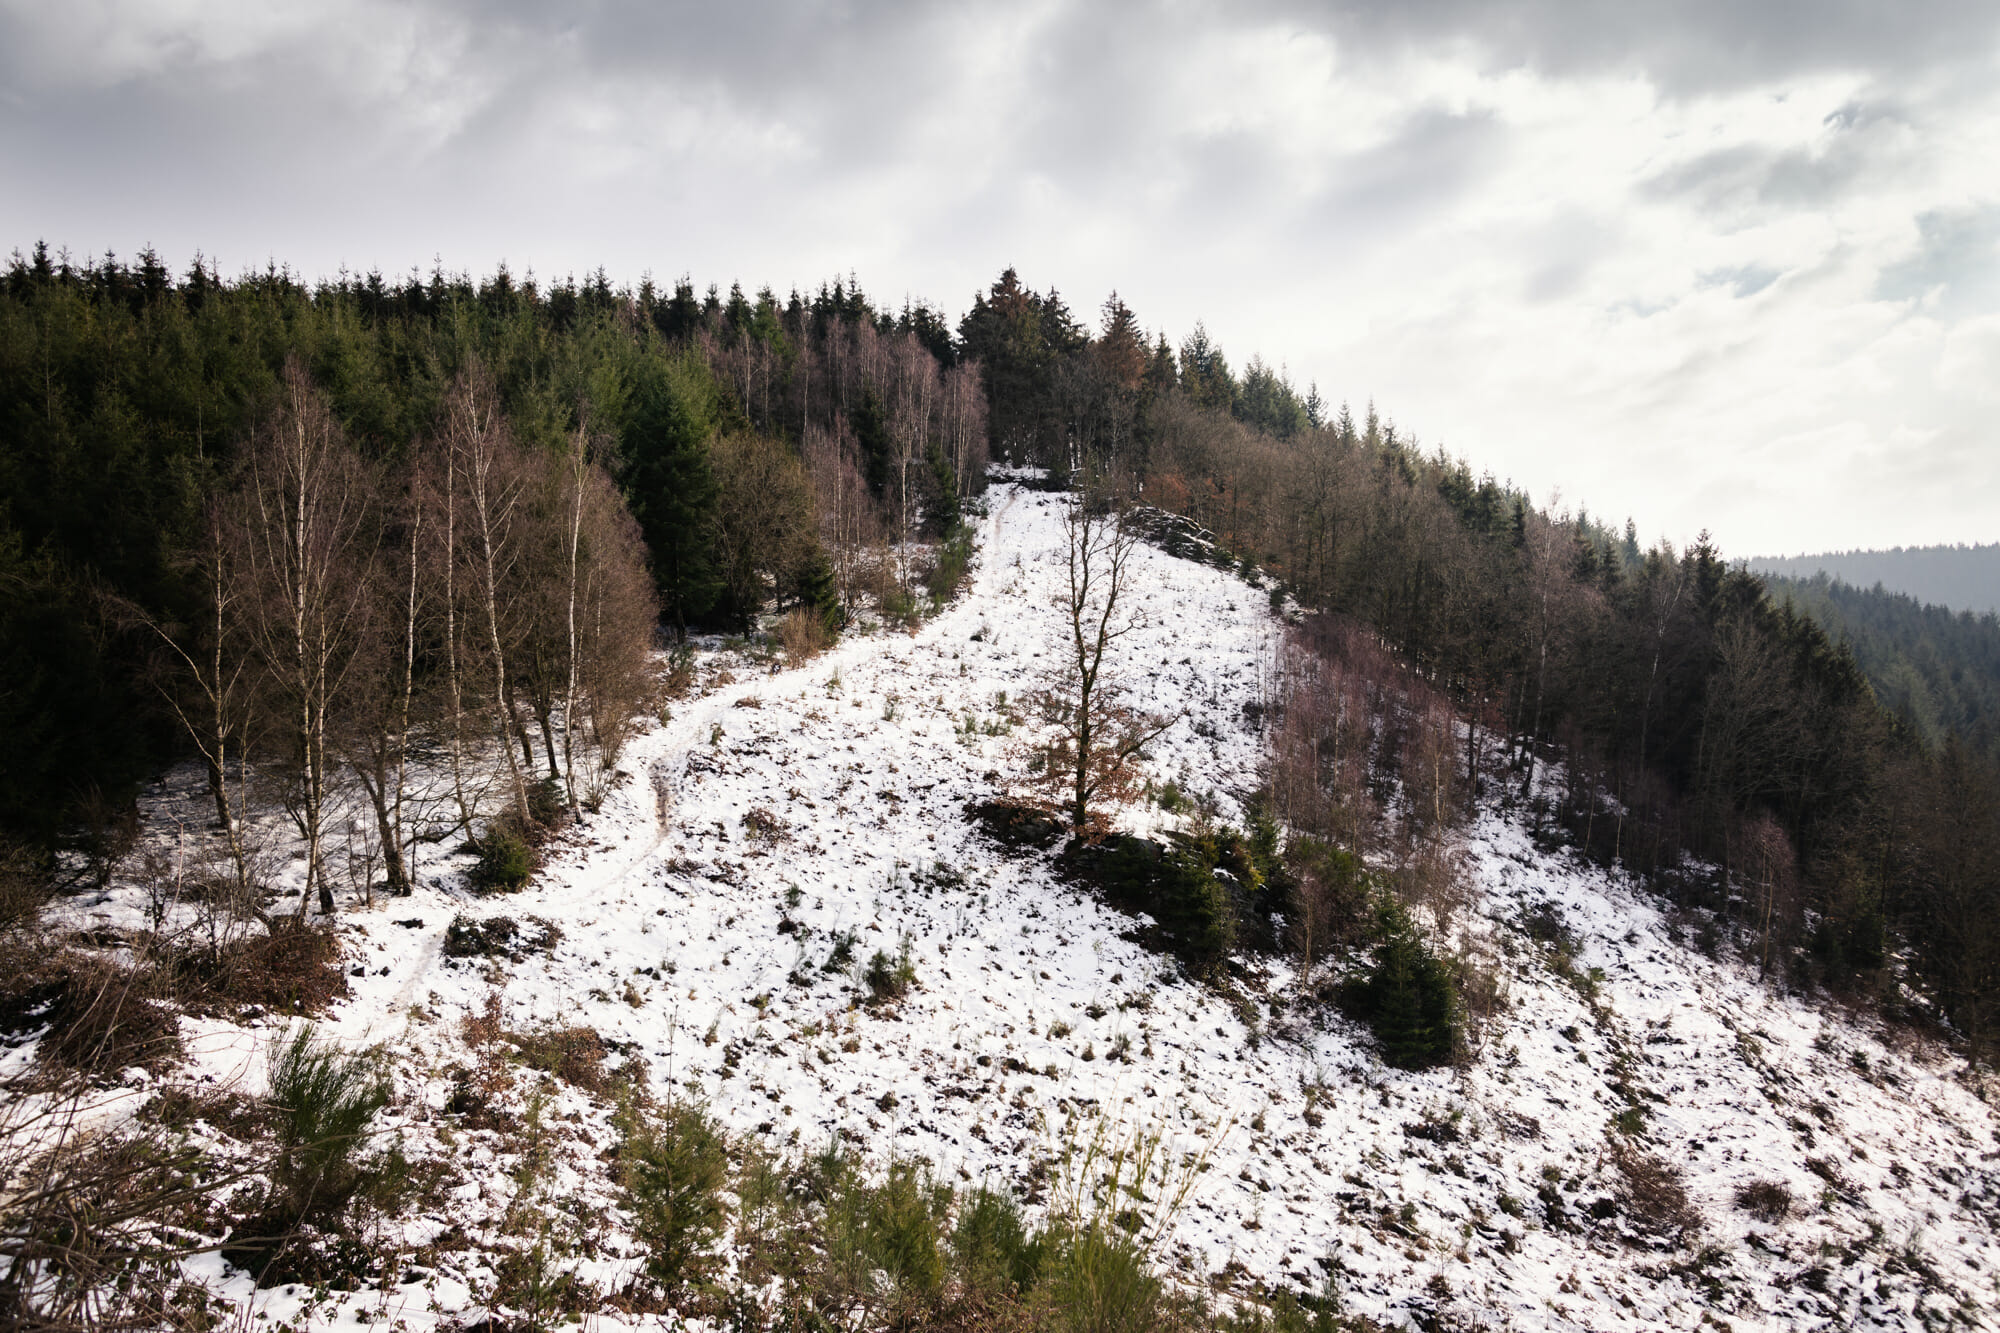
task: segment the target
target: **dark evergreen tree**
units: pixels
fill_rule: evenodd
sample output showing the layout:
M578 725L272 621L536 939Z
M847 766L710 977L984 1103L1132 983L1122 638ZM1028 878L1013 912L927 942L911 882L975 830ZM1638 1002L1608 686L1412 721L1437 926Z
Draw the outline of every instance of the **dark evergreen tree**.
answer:
M1194 330L1182 343L1179 357L1182 390L1196 406L1231 412L1236 408L1238 387L1221 348L1212 341L1203 324L1197 320Z
M699 622L715 605L723 583L714 559L712 529L717 486L708 456L708 439L718 423L720 390L697 360L685 355L673 360L649 364L632 397L632 410L620 436L624 490L650 551L664 619L682 627Z
M885 496L890 477L893 455L893 442L890 437L888 418L880 397L872 384L865 384L860 400L854 411L851 423L861 454L863 476L871 492L879 500Z
M1427 948L1401 904L1387 902L1378 910L1373 967L1359 991L1363 1010L1382 1045L1385 1061L1403 1069L1422 1069L1451 1061L1461 1039L1462 1015L1457 985L1448 967Z
M1233 406L1237 418L1275 438L1288 439L1313 425L1311 415L1282 374L1273 371L1254 355L1247 367Z

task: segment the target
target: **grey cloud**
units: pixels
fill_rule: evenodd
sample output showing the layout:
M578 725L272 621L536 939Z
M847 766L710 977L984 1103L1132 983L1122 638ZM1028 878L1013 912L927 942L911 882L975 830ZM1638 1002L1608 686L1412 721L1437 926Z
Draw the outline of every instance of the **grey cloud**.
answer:
M1565 300L1579 293L1591 271L1623 242L1622 230L1612 220L1571 209L1563 209L1529 230L1520 242L1511 247L1526 275L1522 289L1525 299L1536 304Z
M1948 318L1987 313L2000 307L2000 203L1975 207L1925 212L1917 217L1918 245L1913 255L1880 271L1875 291L1877 298L1890 301L1917 301L1936 295L1933 312Z
M1079 5L1053 15L1022 54L1036 72L1031 93L1006 109L1018 132L1018 151L1075 190L1110 194L1125 190L1132 177L1173 172L1187 145L1160 131L1172 121L1170 75L1201 67L1206 31L1193 15L1135 28L1116 7Z
M1326 32L1357 48L1438 50L1468 44L1500 68L1525 66L1559 76L1603 71L1644 73L1671 91L1690 92L1748 85L1835 69L1904 76L1930 68L1990 59L2000 42L2000 10L1986 0L1625 0L1270 0L1251 13ZM649 70L723 79L753 98L783 98L796 83L828 88L861 75L879 75L913 34L933 38L970 9L895 2L711 4L613 0L554 7L518 0L496 6L451 0L468 23L508 23L544 37L576 42L595 66L618 71ZM1142 46L1159 30L1243 13L1219 4L1189 7L1150 3L1109 3L1058 11L1051 22L1066 26L1075 12L1094 12L1103 26Z
M1658 171L1642 183L1642 192L1655 198L1689 197L1705 210L1755 197L1770 172L1774 152L1751 145L1735 145L1711 151Z
M1826 117L1827 139L1814 147L1740 144L1714 150L1656 172L1641 185L1642 195L1658 199L1683 198L1704 211L1749 213L1819 208L1909 169L1909 141L1916 129L1914 116L1894 102L1869 105L1847 103Z
M1750 86L1834 69L1906 77L1932 68L1990 60L2000 42L2000 9L1985 0L1719 0L1612 0L1338 0L1329 6L1302 0L1276 0L1269 11L1367 48L1437 50L1460 42L1478 51L1492 68L1528 67L1556 77L1595 73L1641 74L1672 94L1686 94Z
M1310 237L1365 243L1402 232L1465 196L1483 176L1495 169L1507 143L1504 132L1493 116L1483 112L1459 114L1428 107L1409 116L1391 138L1373 148L1326 162L1324 171L1327 183L1308 204L1302 222Z
M547 52L548 61L523 70L526 89L552 74L614 102L642 88L674 88L694 97L711 97L737 111L785 127L821 156L845 163L892 159L915 119L966 77L965 60L981 26L1006 11L896 3L848 4L710 4L615 0L556 7L520 0L495 7L463 0L439 0L462 26L499 28L508 46L522 53Z
M1552 261L1530 271L1522 291L1527 300L1537 304L1562 300L1574 294L1580 287L1590 267L1589 261L1578 258L1565 258Z

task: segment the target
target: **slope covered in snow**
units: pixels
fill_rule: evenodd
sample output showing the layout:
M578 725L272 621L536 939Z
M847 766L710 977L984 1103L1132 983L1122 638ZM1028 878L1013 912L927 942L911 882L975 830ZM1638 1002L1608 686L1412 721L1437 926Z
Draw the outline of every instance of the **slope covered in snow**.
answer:
M371 1241L421 1258L414 1275L365 1293L282 1288L254 1296L272 1322L403 1321L408 1328L479 1319L525 1209L589 1235L572 1261L581 1280L615 1293L639 1270L603 1151L615 1137L609 1100L560 1081L489 1089L518 1119L533 1098L536 1169L525 1170L520 1134L480 1127L462 1112L482 1066L481 1033L588 1027L659 1092L702 1098L731 1131L781 1152L846 1142L880 1170L896 1157L1045 1200L1063 1147L1096 1134L1157 1136L1190 1190L1160 1250L1167 1269L1233 1296L1333 1285L1345 1311L1395 1323L1526 1329L1897 1328L1995 1322L1996 1128L1975 1076L1947 1052L1764 983L1740 961L1694 947L1702 922L1676 918L1618 876L1540 848L1511 814L1487 804L1463 833L1475 886L1447 941L1495 961L1505 998L1464 1067L1413 1073L1386 1068L1366 1030L1303 996L1284 957L1253 958L1243 981L1217 990L1135 941L1134 922L1058 876L1048 854L999 848L966 813L1019 773L1035 718L1024 702L1058 652L1062 496L1001 484L990 491L976 570L963 596L915 634L858 636L802 668L770 672L718 647L703 656L703 691L626 751L624 779L521 894L480 898L464 887L465 856L436 855L415 894L347 917L351 993L322 1027L353 1046L381 1043L394 1063L398 1098L384 1117L412 1161L440 1163L424 1205ZM1206 795L1227 821L1259 782L1263 693L1278 626L1265 593L1219 570L1142 547L1136 584L1147 618L1119 663L1138 706L1182 717L1147 753L1150 779ZM183 1018L183 1034L204 1076L255 1094L276 1025ZM916 984L901 1000L867 1005L860 971L878 950L913 967ZM483 957L462 947L469 931L504 915L517 932ZM129 895L90 907L95 924L137 923L145 905ZM195 1270L240 1301L248 1280L206 1257ZM658 1325L666 1317L605 1312L597 1326ZM1172 819L1150 806L1120 813L1128 829Z

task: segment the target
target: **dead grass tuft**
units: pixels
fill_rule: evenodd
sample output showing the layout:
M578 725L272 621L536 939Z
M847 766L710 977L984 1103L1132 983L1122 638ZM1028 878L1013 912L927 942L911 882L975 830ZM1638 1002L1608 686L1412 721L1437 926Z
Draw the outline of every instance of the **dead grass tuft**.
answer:
M608 1049L602 1038L595 1030L585 1026L551 1027L529 1033L509 1032L505 1037L516 1049L522 1061L532 1068L551 1074L588 1093L602 1094L609 1089L610 1081L604 1064Z
M0 838L0 931L10 934L34 927L51 895L46 875L38 859L26 847Z
M796 666L810 660L828 648L832 641L827 628L824 615L810 608L801 607L791 611L781 621L779 627L779 641L790 665Z
M1613 1144L1612 1157L1622 1179L1620 1196L1629 1217L1642 1228L1660 1235L1690 1238L1701 1231L1702 1218L1690 1199L1678 1172L1658 1158L1644 1153L1627 1143Z
M1790 1215L1793 1203L1791 1192L1783 1183L1769 1180L1760 1180L1741 1186L1733 1196L1737 1207L1764 1222L1774 1224L1781 1222Z

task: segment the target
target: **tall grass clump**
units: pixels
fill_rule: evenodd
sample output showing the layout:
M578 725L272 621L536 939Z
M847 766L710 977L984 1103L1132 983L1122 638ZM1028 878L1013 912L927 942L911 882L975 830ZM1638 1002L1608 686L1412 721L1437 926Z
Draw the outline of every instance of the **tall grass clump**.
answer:
M1173 1160L1161 1135L1136 1130L1125 1138L1100 1123L1084 1142L1068 1136L1063 1147L1061 1184L1042 1238L1044 1277L1039 1295L1048 1302L1057 1325L1074 1333L1134 1333L1181 1324L1189 1315L1156 1271L1154 1258L1187 1201L1206 1158Z

